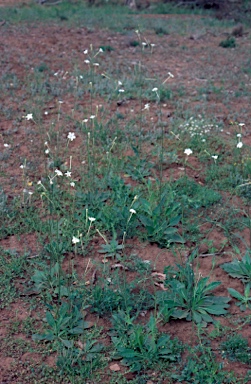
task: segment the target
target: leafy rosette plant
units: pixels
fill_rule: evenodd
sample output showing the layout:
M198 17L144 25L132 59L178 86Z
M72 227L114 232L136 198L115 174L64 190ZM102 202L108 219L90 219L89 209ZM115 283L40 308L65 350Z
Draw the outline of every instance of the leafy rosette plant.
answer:
M188 263L185 267L179 266L176 274L171 279L169 274L166 275L170 278L165 283L168 288L167 291L161 292L158 293L158 301L160 314L167 312L165 307L169 309L170 317L178 319L182 319L184 318L188 321L193 321L198 324L200 323L204 325L210 322L214 322L212 315L220 316L227 314L228 303L231 299L228 297L214 296L211 292L217 288L222 283L218 281L214 282L209 282L209 277L202 277L200 276L196 279L192 268Z
M221 267L224 271L228 273L231 277L241 279L243 283L247 283L251 282L251 260L249 252L247 252L242 259L243 260L234 259L232 262L228 263L224 263Z
M180 204L173 201L171 198L170 202L168 198L165 194L159 203L148 201L142 198L141 201L141 212L139 215L139 219L143 225L146 232L146 237L149 242L156 243L163 247L168 246L172 243L183 243L184 241L180 234L179 234L177 226L180 222L181 218L181 208Z
M167 334L158 334L156 320L152 315L146 326L138 324L131 324L130 331L121 341L119 344L116 337L116 352L114 358L118 360L122 358L121 363L130 367L131 372L136 372L145 369L151 368L153 364L157 364L162 360L169 362L174 362L178 360L183 349L181 344L177 339L173 339Z

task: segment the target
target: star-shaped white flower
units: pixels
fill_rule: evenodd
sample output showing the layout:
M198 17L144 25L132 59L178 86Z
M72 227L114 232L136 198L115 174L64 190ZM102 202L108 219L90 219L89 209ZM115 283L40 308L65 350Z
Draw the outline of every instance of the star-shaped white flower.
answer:
M70 141L74 141L72 140L76 139L75 133L73 132L69 132L67 137Z
M56 169L55 172L57 176L63 176L63 174L60 170Z
M25 118L27 120L32 120L33 119L33 115L34 114L30 113L26 115Z
M74 236L73 235L72 242L74 244L76 244L80 242L80 239Z
M65 176L69 178L70 176L71 178L71 173L72 172L69 171L65 172Z
M186 148L188 149L185 149L184 154L186 154L188 156L192 154L193 152L190 148Z

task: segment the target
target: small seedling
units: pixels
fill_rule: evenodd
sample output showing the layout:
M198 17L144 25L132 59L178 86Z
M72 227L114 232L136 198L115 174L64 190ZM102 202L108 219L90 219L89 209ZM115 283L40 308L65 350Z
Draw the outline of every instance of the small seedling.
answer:
M246 285L244 291L244 295L241 295L239 292L232 288L228 288L228 292L229 292L231 296L238 300L239 302L236 303L237 306L239 306L241 311L244 311L251 308L251 302L250 287L250 283Z

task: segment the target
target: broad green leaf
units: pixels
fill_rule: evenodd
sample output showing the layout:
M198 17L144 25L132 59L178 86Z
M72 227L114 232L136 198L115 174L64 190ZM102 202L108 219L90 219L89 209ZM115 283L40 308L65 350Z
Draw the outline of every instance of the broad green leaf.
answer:
M232 288L228 288L228 291L232 297L236 298L238 300L242 301L243 297L239 292Z
M73 340L71 340L61 339L62 344L66 347L68 348L72 348L74 344Z
M54 328L56 324L56 323L52 314L50 313L52 312L47 311L46 314L46 319L47 323L51 326L50 327Z

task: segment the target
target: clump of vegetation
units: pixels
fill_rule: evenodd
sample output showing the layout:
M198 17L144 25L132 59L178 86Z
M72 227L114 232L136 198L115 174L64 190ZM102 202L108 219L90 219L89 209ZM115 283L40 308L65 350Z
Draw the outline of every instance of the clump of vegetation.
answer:
M229 36L228 38L227 36L227 39L221 41L219 45L220 47L227 48L235 48L236 46L236 41L234 37L233 36Z
M227 337L227 339L222 343L221 344L221 352L223 357L228 359L231 361L237 361L241 362L245 364L250 364L251 360L251 349L248 345L248 340L241 335L239 334L235 334Z

